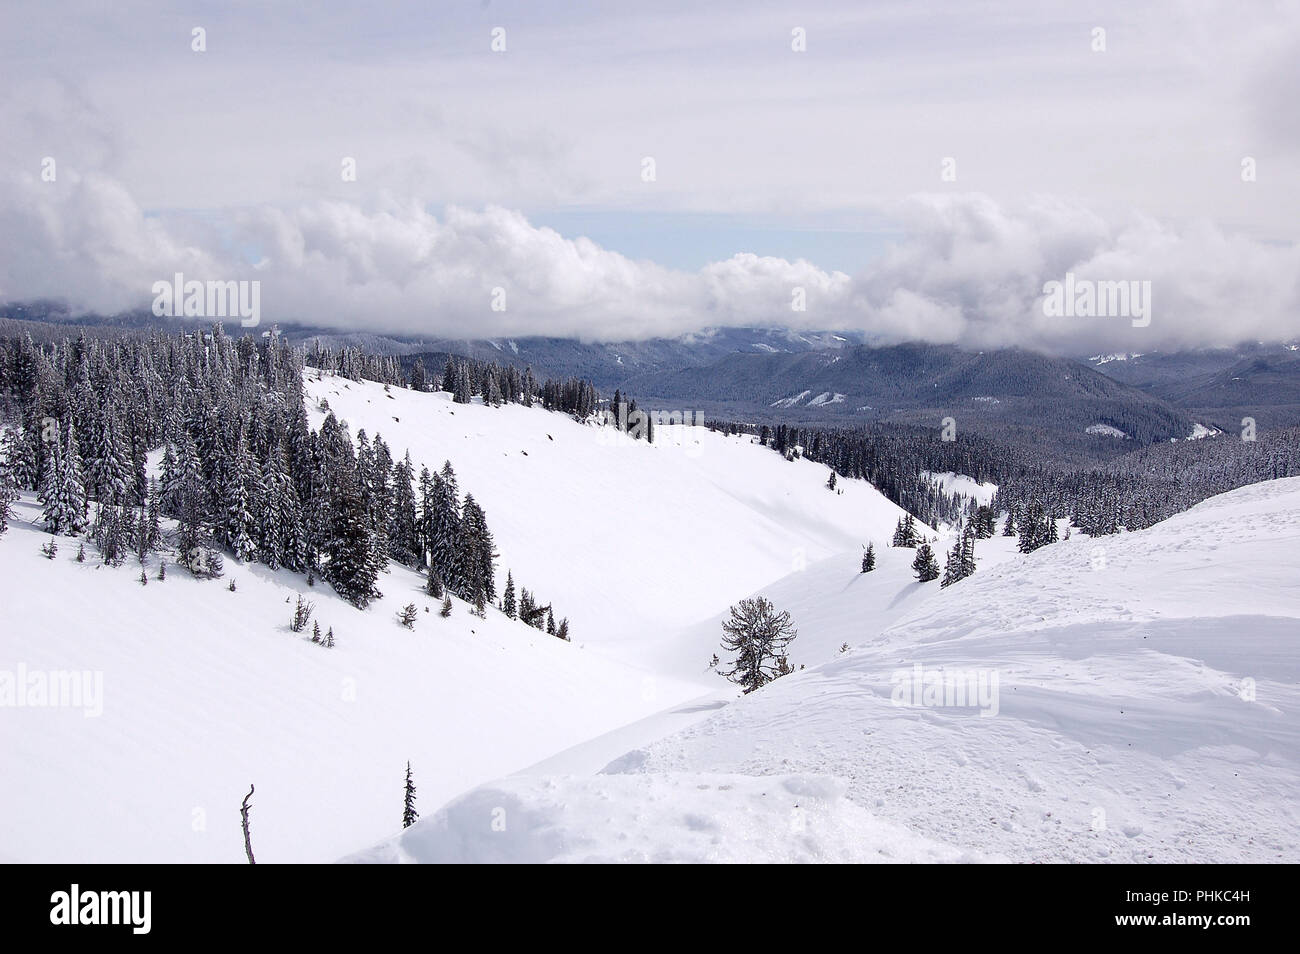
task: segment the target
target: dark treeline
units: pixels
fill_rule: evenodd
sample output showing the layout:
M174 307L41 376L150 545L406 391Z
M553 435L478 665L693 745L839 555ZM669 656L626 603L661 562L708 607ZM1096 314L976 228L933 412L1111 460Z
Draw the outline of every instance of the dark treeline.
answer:
M921 474L951 472L999 485L989 509L1010 514L1013 533L1024 524L1022 550L1053 541L1054 519L1069 518L1072 524L1092 536L1141 529L1187 509L1210 496L1263 480L1300 475L1300 427L1263 432L1253 441L1228 436L1148 445L1092 470L1066 467L1048 450L1030 445L1012 446L980 435L958 434L945 442L934 429L879 423L864 428L834 429L759 426L709 421L708 427L728 433L748 433L789 459L799 455L829 466L840 476L867 479L887 497L931 526L968 519L980 508L965 495L944 493Z
M998 445L979 435L957 435L953 441L941 441L931 430L883 422L852 429L829 429L775 425L746 425L709 421L705 426L728 433L748 433L787 458L801 456L829 466L841 477L865 478L888 498L929 525L959 520L971 504L964 495L943 493L934 483L919 476L924 472L965 474L981 482L996 481L1016 466Z
M39 493L46 529L53 534L90 535L106 562L119 563L132 552L143 562L169 544L179 563L197 575L219 575L222 551L241 559L321 577L359 608L380 596L379 581L391 560L425 572L430 591L446 589L482 611L497 598L494 542L483 511L470 492L462 496L450 461L435 473L423 466L417 476L408 452L398 459L379 435L359 430L354 438L322 401L319 408L326 416L319 430L308 425L303 372L309 353L289 346L276 336L230 338L218 325L208 332L139 334L105 341L84 336L38 347L28 335L0 339L0 419L6 426L0 457L0 486ZM339 373L400 385L400 369L389 360L349 350L311 355ZM147 478L147 455L161 450L157 479ZM174 521L166 534L161 519Z
M1073 525L1092 535L1115 533L1121 528L1132 530L1146 528L1215 495L1261 481L1300 475L1300 428L1295 427L1263 432L1253 441L1225 435L1194 441L1164 442L1145 446L1091 471L1071 471L1041 467L1025 468L998 491L1002 509L1018 514L1035 505L1056 516L1070 518Z
M371 355L356 347L329 349L315 339L306 354L306 363L314 368L333 372L353 380L368 380L423 392L440 391L450 392L457 403L470 403L476 396L492 407L514 402L530 408L537 403L548 410L565 412L583 420L596 410L600 396L591 382L578 378L537 380L530 369L482 361L456 355L440 355L440 368L428 368L422 354L408 360L395 356Z

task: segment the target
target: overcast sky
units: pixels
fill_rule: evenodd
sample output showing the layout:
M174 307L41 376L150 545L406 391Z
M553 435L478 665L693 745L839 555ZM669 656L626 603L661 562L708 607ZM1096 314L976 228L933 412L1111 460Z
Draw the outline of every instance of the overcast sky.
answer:
M5 0L0 22L0 302L52 296L97 311L149 306L158 279L260 280L263 317L393 333L466 337L549 334L618 341L730 324L862 329L878 337L1069 350L1140 350L1300 337L1300 10L1295 3L801 2L602 4L554 0L523 2L70 4ZM1083 279L1151 281L1151 323L1044 316L1042 286L1070 272ZM807 310L792 310L794 288L805 290ZM505 310L492 310L493 288L505 289ZM343 181L344 158L355 160L356 181Z

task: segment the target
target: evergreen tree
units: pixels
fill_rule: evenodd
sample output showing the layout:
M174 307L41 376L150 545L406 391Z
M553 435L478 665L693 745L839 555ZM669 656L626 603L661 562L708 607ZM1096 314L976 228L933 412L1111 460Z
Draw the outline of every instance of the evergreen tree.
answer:
M410 629L414 629L414 624L418 616L418 611L415 603L409 603L401 609L397 615L398 621L404 627Z
M393 480L391 520L388 534L390 551L393 559L406 566L415 567L422 565L421 548L417 526L416 502L413 486L413 466L408 452L402 461L393 468Z
M452 604L450 596L445 596L442 605L440 612L440 616L444 618L450 617L452 610Z
M874 551L874 545L869 543L866 548L863 555L861 567L861 573L867 573L873 571L875 568L876 559Z
M748 694L776 678L787 668L777 662L786 656L786 649L797 635L788 611L779 612L764 596L744 600L730 608L730 618L723 623L722 647L725 652L735 654L730 669L717 671L725 678L742 687L743 692Z
M460 560L461 532L461 513L457 483L453 469L448 460L444 465L440 474L433 478L432 491L432 510L428 518L430 560L438 578L451 592L459 594L465 589Z
M916 573L918 581L927 582L938 578L940 571L933 551L928 543L921 543L917 548L912 567Z
M471 495L467 495L462 510L459 547L460 587L456 594L478 607L495 599L494 570L494 542L488 529L485 514Z
M414 784L411 764L408 760L405 783L404 806L402 822L402 828L408 828L415 824L419 817L416 807L416 788Z
M93 437L86 452L86 483L93 496L102 504L128 504L135 484L134 470L129 451L122 436L111 405L101 416L99 431Z
M46 530L52 534L75 535L85 529L85 517L87 506L80 453L71 423L67 422L63 427L63 439L61 444L57 439L51 442L46 454L39 490L39 497L44 506L43 515Z
M17 489L13 474L13 469L6 458L0 458L0 536L8 529L8 523L12 516L12 506L17 497Z
M422 467L419 482L418 496L420 501L417 528L418 548L421 568L430 566L430 555L434 533L436 506L435 486L433 478L427 467Z
M361 608L381 595L377 588L378 571L373 558L373 540L366 508L356 486L355 476L345 469L338 508L334 514L328 551L329 559L324 571L325 578L343 598Z
M955 542L946 559L942 578L940 583L942 589L964 578L961 570L964 545L964 536L960 536Z
M916 547L919 541L915 518L911 513L900 519L896 527L892 545L896 547Z
M509 618L513 619L517 618L518 612L515 588L512 574L508 571L502 606L503 611Z
M261 505L261 485L242 434L237 437L220 495L225 505L222 517L220 540L242 562L253 560L257 552L256 538L258 530L255 514Z
M428 378L424 364L421 358L417 356L413 364L411 374L411 389L417 392L423 392L428 390Z

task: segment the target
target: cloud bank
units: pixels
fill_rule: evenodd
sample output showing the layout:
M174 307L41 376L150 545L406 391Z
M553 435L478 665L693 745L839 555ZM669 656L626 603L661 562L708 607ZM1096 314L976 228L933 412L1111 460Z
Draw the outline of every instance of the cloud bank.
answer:
M1170 349L1300 337L1300 249L1229 234L1207 221L1174 228L1138 214L1113 222L1078 204L1046 196L1011 208L981 194L920 194L882 204L878 213L897 223L903 238L852 275L810 263L744 253L690 272L631 259L593 242L533 225L518 211L492 206L434 214L416 202L382 201L369 208L337 200L196 215L146 215L121 183L102 175L62 170L54 184L30 175L14 179L0 193L0 231L6 246L0 266L0 300L62 299L81 309L111 312L149 306L151 285L182 271L188 280L260 280L264 320L425 337L565 336L611 341L675 335L718 326L782 326L800 329L859 330L879 341L922 340L974 347L1016 345L1062 351L1096 348ZM1042 306L1043 285L1071 273L1083 280L1152 282L1152 322L1142 329L1118 319L1047 317Z

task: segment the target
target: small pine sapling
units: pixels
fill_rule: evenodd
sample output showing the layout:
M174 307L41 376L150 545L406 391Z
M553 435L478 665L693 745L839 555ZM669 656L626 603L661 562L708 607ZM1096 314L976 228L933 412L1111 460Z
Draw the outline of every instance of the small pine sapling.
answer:
M409 603L398 612L397 616L398 622L407 629L413 629L415 621L418 617L418 609L414 603Z

